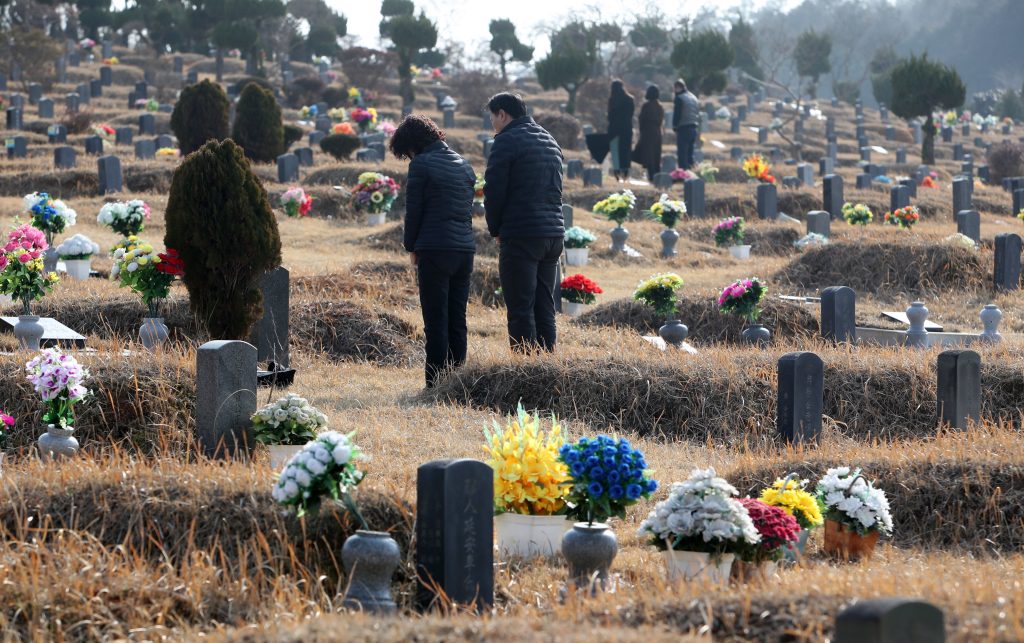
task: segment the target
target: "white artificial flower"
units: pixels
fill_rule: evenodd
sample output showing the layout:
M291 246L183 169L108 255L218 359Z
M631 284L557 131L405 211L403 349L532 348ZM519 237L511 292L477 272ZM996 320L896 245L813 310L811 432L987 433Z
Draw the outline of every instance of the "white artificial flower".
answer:
M282 422L288 419L288 413L282 409L278 409L273 411L273 418L279 422Z
M327 469L327 465L317 459L311 459L306 462L305 466L309 471L314 476L323 474Z
M300 486L304 488L309 486L312 480L309 472L303 469L297 469L295 472L295 482Z
M332 456L336 465L345 465L350 461L351 455L351 450L349 446L345 444L338 444L332 451Z

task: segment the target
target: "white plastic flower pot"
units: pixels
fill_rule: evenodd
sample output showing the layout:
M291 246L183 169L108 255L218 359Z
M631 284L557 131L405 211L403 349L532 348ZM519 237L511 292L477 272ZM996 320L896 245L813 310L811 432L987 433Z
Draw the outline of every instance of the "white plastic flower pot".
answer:
M577 317L587 310L587 304L572 302L562 299L562 309L563 313L570 317Z
M674 581L680 580L689 582L705 580L717 584L725 584L729 580L735 554L724 554L713 560L710 554L702 552L666 550L662 552L666 564L669 580Z
M281 470L292 457L303 449L304 445L268 445L270 467L275 470Z
M381 212L379 213L369 213L367 216L367 224L372 226L381 225L385 223L387 214L386 212Z
M751 245L741 245L739 246L730 246L729 249L731 255L738 260L750 260L750 253Z
M502 558L517 557L525 558L546 557L550 558L560 553L562 539L565 532L572 528L572 523L563 516L535 516L510 513L495 515L495 524L497 535L499 553Z
M565 250L566 254L566 264L572 266L585 266L588 262L588 258L589 248L568 248Z
M76 280L85 280L89 278L91 262L89 259L79 259L77 260L64 260L65 271L69 278Z

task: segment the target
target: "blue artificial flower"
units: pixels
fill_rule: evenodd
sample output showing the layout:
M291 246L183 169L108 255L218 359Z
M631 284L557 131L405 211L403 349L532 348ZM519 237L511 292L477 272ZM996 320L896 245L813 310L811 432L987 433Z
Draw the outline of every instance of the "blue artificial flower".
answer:
M631 444L626 440L622 439L619 444L618 451L624 454L628 454L632 452Z
M565 459L569 453L576 453L570 445L563 445L559 450L559 455Z
M588 478L593 479L598 479L602 478L605 474L604 470L599 467L594 467L589 470L587 474Z
M657 490L658 486L657 480L652 479L646 480L646 489L647 493L653 493Z
M579 477L584 473L585 469L585 465L581 462L577 461L570 465L570 470L571 474L575 477Z
M604 435L600 435L597 439L599 444L603 446L612 443L612 439L608 436Z
M610 470L607 475L608 482L613 484L618 483L621 479L620 473L616 470Z
M562 454L562 458L566 463L571 464L579 461L579 453L574 450L570 450L567 452Z
M604 490L602 484L596 481L594 481L589 484L587 489L589 494L593 496L601 496Z
M582 448L584 448L588 446L590 442L589 442L588 438L584 437L581 437L578 442L577 445Z
M595 456L591 455L592 456L587 457L585 462L588 467L595 467L600 464L600 460Z
M603 454L605 458L614 458L618 454L618 450L613 446L608 446L603 449Z
M609 490L609 497L613 500L618 500L622 498L624 493L623 488L619 485L612 485Z
M606 457L603 461L604 466L610 469L613 469L617 467L618 463L616 458L612 458Z
M641 455L638 459L634 460L634 464L638 469L643 470L647 469L647 464L644 458Z
M618 465L618 470L620 474L623 478L628 478L632 477L632 470L631 466L627 463L623 462Z
M642 488L637 484L629 484L626 488L626 494L627 498L634 501L640 498L643 492Z

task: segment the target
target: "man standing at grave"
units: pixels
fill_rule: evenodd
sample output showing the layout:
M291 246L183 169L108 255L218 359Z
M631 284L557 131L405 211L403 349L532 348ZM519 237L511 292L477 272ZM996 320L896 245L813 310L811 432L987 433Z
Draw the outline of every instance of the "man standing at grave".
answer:
M564 226L562 215L562 153L554 138L528 115L524 101L519 95L503 92L492 97L488 103L492 123L496 133L489 157L485 178L485 204L488 229L499 245L499 276L507 311L508 332L512 349L519 352L527 352L538 348L553 352L556 342L555 295L557 264L563 249Z
M689 170L693 165L694 147L697 139L699 128L699 103L695 95L688 91L686 84L681 78L674 82L675 97L674 98L672 127L676 134L678 163L679 167Z

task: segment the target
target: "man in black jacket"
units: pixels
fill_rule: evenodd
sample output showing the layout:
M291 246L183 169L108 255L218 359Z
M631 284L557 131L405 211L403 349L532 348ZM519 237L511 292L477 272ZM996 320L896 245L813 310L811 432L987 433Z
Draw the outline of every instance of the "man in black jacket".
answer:
M475 236L472 225L472 206L476 175L469 163L447 146L443 133L429 118L413 115L403 120L391 139L390 147L396 158L410 158L406 192L406 210L403 247L410 253L411 262L416 266L426 341L425 385L430 388L444 369L462 366L467 355L467 331L466 314L475 249Z
M490 233L499 242L499 275L507 311L508 332L513 350L525 352L537 348L553 352L556 341L555 307L556 267L563 248L564 228L562 216L562 153L554 138L526 114L526 105L519 95L500 93L490 99L488 106L496 133L488 161L484 188L487 225Z
M694 94L688 91L686 84L682 79L677 79L674 84L675 95L673 103L673 114L672 125L677 137L677 158L679 167L689 170L693 166L694 148L699 132L700 109L698 100Z

